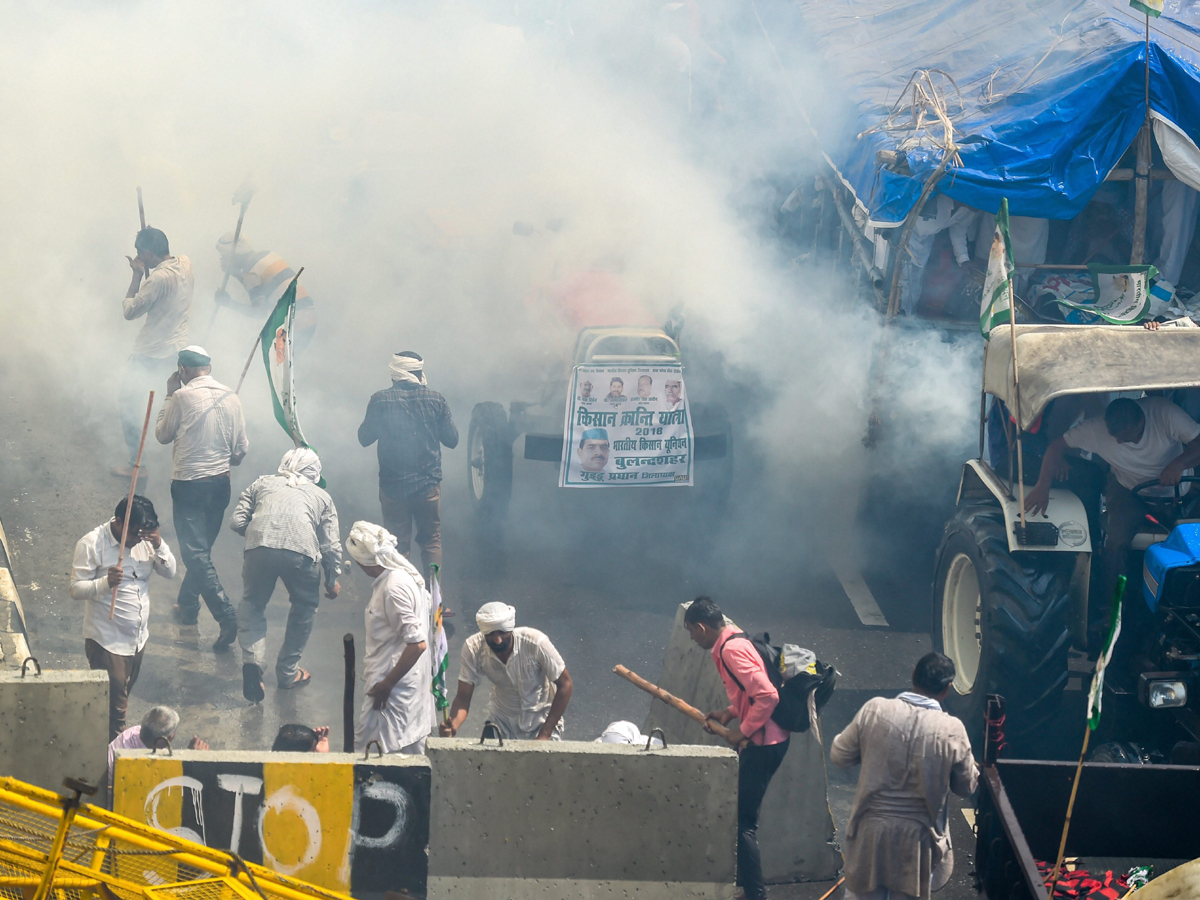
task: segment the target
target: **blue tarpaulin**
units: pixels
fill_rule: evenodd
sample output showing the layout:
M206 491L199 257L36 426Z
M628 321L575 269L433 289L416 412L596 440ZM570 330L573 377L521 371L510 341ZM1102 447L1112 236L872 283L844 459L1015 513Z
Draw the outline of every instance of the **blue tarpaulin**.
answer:
M1005 196L1013 215L1066 219L1076 216L1133 142L1145 118L1145 17L1121 0L928 0L798 0L773 4L757 3L765 28L775 44L799 52L798 42L821 54L824 70L852 108L845 134L822 133L821 123L814 123L821 146L878 225L901 223L944 154L934 139L941 128L906 153L912 176L898 174L876 165L876 151L896 148L913 132L871 131L887 121L911 76L918 70L940 70L953 79L962 97L941 78L962 164L949 167L937 190L974 207L995 212ZM1162 18L1150 20L1150 105L1195 141L1200 132L1200 0L1167 0Z

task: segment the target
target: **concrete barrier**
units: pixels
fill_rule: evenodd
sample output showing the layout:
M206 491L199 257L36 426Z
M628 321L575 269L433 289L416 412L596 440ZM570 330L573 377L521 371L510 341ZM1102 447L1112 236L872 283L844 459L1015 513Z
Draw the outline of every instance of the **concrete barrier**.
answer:
M425 892L429 827L430 768L426 757L389 756L367 760L354 754L182 751L170 756L143 750L118 751L114 776L114 812L221 850L232 850L248 860L287 875L362 898L403 891L419 895Z
M0 670L0 759L4 762L2 774L57 792L65 777L83 778L94 784L103 785L107 766L109 679L104 671L76 670L47 671L38 675L39 668L31 662L24 677L19 671Z
M464 740L430 739L427 750L432 768L428 900L491 900L495 898L553 900L656 900L660 898L731 898L735 891L737 760L731 750L707 747L673 747L650 751L628 746L571 742L507 742L503 747Z
M836 844L834 826L828 802L824 749L811 728L808 732L792 734L788 753L769 787L761 811L758 835L765 880L769 883L835 880L843 862ZM657 685L705 712L728 707L728 697L710 654L692 641L682 623L687 604L679 606L665 656L663 670ZM706 733L698 723L654 698L643 731L661 727L670 743L715 744L727 746L721 739Z

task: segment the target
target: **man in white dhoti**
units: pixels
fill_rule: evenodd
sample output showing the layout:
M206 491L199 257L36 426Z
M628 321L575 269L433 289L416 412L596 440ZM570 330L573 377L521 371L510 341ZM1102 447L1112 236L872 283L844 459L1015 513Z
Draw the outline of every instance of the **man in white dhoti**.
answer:
M845 836L846 900L929 900L930 892L944 887L954 867L948 820L950 791L964 797L976 789L978 773L964 725L940 707L955 676L954 663L942 654L930 653L920 659L913 672L913 688L892 699L879 697L869 700L832 744L829 759L840 768L861 765L855 801Z
M354 524L346 541L347 551L364 572L375 580L366 610L366 642L364 673L367 688L356 733L356 748L363 751L370 740L378 740L384 753L424 754L426 739L433 725L432 669L425 656L431 617L431 599L421 575L396 548L396 537L380 526L361 521Z

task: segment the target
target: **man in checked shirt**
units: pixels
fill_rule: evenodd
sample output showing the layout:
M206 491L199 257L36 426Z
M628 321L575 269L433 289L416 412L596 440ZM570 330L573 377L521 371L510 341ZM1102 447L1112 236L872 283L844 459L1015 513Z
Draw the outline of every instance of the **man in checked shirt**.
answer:
M390 389L377 392L372 396L358 434L361 445L367 447L378 441L380 497L384 527L396 537L398 551L410 560L410 544L414 520L416 524L416 540L421 549L422 574L428 584L432 564L440 567L442 558L440 524L441 445L453 450L460 438L444 396L427 388L421 355L411 351L402 351L394 356L389 368L393 384Z
M243 571L244 596L237 612L238 636L243 658L243 696L256 703L265 696L262 674L266 652L266 608L278 580L282 580L289 593L290 607L284 638L276 663L277 687L284 690L305 687L312 675L298 665L312 629L318 605L322 570L328 599L338 597L341 551L337 513L331 497L321 486L321 461L315 452L303 446L286 452L276 474L260 477L242 492L229 523L231 530L246 537Z

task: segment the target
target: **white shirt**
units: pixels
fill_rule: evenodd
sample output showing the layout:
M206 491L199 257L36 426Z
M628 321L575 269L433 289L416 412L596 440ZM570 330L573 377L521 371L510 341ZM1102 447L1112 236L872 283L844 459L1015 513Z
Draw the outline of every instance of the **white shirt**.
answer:
M1109 464L1119 483L1129 490L1144 482L1158 479L1164 468L1181 454L1184 446L1200 435L1200 425L1178 406L1162 397L1147 397L1137 401L1146 419L1142 438L1137 443L1120 443L1109 433L1103 418L1085 420L1067 431L1063 436L1067 446L1097 454ZM1151 496L1171 496L1174 490L1168 486L1147 490ZM1183 484L1180 492L1185 492L1189 485ZM1187 470L1183 475L1191 475L1193 470Z
M108 746L108 758L107 781L109 806L112 807L112 792L115 763L115 752L120 749L148 749L141 738L141 725L139 724L127 728L119 734Z
M545 634L530 627L518 627L513 632L513 650L506 664L488 646L482 632L471 635L466 641L462 650L459 680L474 685L480 685L486 678L493 686L487 716L499 726L505 737L516 739L531 739L536 737L547 717L556 692L555 682L566 669L563 659ZM564 725L561 719L555 731L560 734Z
M114 618L109 619L112 591L107 582L108 569L118 563L119 541L112 533L109 521L91 531L77 542L74 553L72 578L69 591L72 599L85 601L83 637L94 641L112 654L131 657L143 648L148 639L148 620L150 608L148 581L152 570L169 579L175 576L177 564L166 541L162 540L157 552L147 540L127 549L123 563L124 576L118 587Z
M194 282L191 264L187 257L175 256L166 259L147 273L134 297L126 297L123 302L123 313L126 320L133 320L145 314L146 320L134 343L133 353L159 359L168 358L187 345L188 325Z
M231 464L240 464L248 449L244 417L239 398L233 390L219 383L209 375L201 375L194 378L165 400L157 419L154 435L162 445L174 441L172 479L180 481L189 481L222 474L229 471Z
M371 596L366 608L366 645L364 663L364 681L368 688L379 682L394 668L407 645L426 642L426 651L395 686L382 710L373 710L373 699L364 693L360 721L356 734L356 745L362 750L370 739L379 740L385 753L394 753L427 737L433 726L432 672L428 645L431 616L431 601L428 591L420 587L408 572L401 570L387 570L374 581Z

